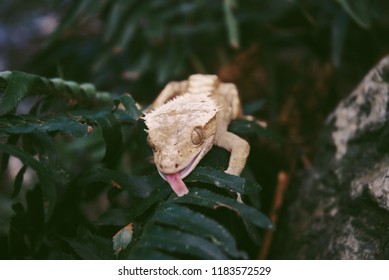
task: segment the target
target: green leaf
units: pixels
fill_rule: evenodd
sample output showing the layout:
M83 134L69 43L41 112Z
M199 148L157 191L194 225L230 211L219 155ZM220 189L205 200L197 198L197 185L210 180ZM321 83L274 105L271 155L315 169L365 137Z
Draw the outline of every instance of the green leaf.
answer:
M133 224L128 224L127 226L123 227L120 231L115 234L112 240L113 244L113 251L114 249L116 255L121 251L123 250L131 243L133 235Z
M83 104L87 106L96 105L105 105L112 104L111 95L107 92L96 91L93 85L89 84L78 84L72 81L68 81L58 78L49 79L35 75L16 71L11 72L8 71L4 72L0 72L0 91L5 91L4 96L0 103L0 116L10 112L11 110L15 109L22 99L28 95L46 95L66 99L72 104Z
M113 40L114 35L118 30L121 26L121 24L126 15L127 10L126 9L127 4L122 1L116 1L113 5L113 6L110 12L106 21L105 29L104 40L109 41Z
M194 182L198 181L215 185L217 187L223 188L229 190L235 191L236 192L243 193L244 179L240 177L231 175L219 170L214 170L210 168L198 166L187 178L186 181L190 182Z
M96 182L104 182L113 186L117 188L122 189L128 191L130 195L135 197L144 198L150 197L151 194L164 183L163 179L159 176L160 175L156 172L148 176L132 176L122 172L103 168L95 168L84 174L80 180L80 185L86 184L90 184Z
M0 193L0 235L8 235L9 233L11 223L11 219L14 213L14 211L12 208L13 201Z
M229 131L241 135L254 135L258 137L261 137L270 139L281 143L282 139L275 131L268 128L264 128L258 124L256 120L239 119L235 119L230 123L229 127Z
M130 221L141 215L153 205L158 202L165 200L171 193L172 192L170 186L166 183L164 183L164 184L153 192L152 195L146 198L141 200L135 207L128 210L128 216Z
M243 220L244 225L251 239L256 245L261 246L262 244L262 231L252 223L247 220Z
M370 1L368 0L336 0L358 25L366 29L370 27L371 22L370 5Z
M17 197L21 189L22 183L23 183L24 175L28 167L29 166L24 165L19 171L16 176L14 182L13 191L11 197L13 198Z
M111 103L111 95L107 92L96 91L95 87L89 83L83 84L78 84L73 81L67 81L60 78L55 78L49 79L42 77L38 77L34 85L33 90L33 94L40 94L51 95L57 97L61 97L68 100L72 103L82 103L87 106L96 105L106 105Z
M343 47L345 42L347 31L349 20L349 18L346 13L342 10L337 13L337 14L335 18L333 19L331 31L332 55L332 60L335 67L339 67L341 62L341 59L343 51Z
M250 102L248 103L243 104L243 111L244 115L253 115L256 113L261 111L264 107L266 103L266 100L262 98Z
M369 0L336 0L343 8L353 19L355 22L363 28L367 29L370 27L371 21L371 8L370 10L371 4Z
M130 258L139 259L139 256L136 255L137 251L141 249L149 250L150 249L157 249L168 252L177 253L191 259L195 258L202 259L228 259L228 256L221 251L219 247L210 241L201 237L172 229L158 226L152 224L148 224L145 229L139 242L134 246L137 250L132 250L128 257Z
M216 194L205 189L191 188L190 192L186 195L182 197L176 199L176 203L182 203L196 205L205 207L215 209L222 207L229 209L233 211L242 218L247 220L258 227L262 228L271 229L272 225L271 221L263 214L256 209L252 207L242 203L240 203L229 197L224 196Z
M127 189L126 187L124 188L128 191L130 195L139 197L144 198L150 197L154 191L158 188L159 188L164 184L166 185L165 181L164 181L156 171L152 174L147 176L129 176L128 179L128 185Z
M124 31L122 31L121 37L118 43L118 47L122 50L125 50L128 46L130 42L133 38L135 34L137 25L129 24L127 26L126 24Z
M114 208L107 211L101 215L95 223L95 224L100 226L103 225L107 225L124 227L126 225L130 223L133 217L130 216L128 209L118 208Z
M33 155L39 156L39 162L54 174L56 170L56 166L55 166L57 159L57 150L55 144L54 138L50 136L46 133L34 132L34 133L23 135L23 149Z
M6 170L8 166L9 160L10 155L6 153L4 153L1 157L1 162L0 171L2 172ZM12 136L8 137L7 144L12 145L16 145L20 138L20 135L10 135Z
M35 158L26 152L19 149L13 146L5 144L0 144L0 151L11 155L19 159L23 164L28 166L35 170L38 176L40 183L42 187L43 197L43 201L45 206L44 211L45 209L45 216L46 222L50 218L54 208L57 196L56 189L52 179L51 175L44 166L39 163Z
M231 47L238 49L240 44L239 41L239 31L238 22L234 14L234 10L236 9L237 5L237 1L235 0L224 0L223 4L224 8L224 12L225 20L228 32L229 40Z
M171 194L171 190L167 184L165 184L160 188L156 189L149 197L139 200L137 204L132 207L124 209L112 209L100 216L96 223L98 225L108 225L123 226L134 221L138 217L143 214L148 210L154 205L159 202L164 201Z
M245 254L239 251L236 246L236 242L234 238L227 230L224 226L198 212L196 212L185 207L180 206L174 203L161 203L151 221L154 222L183 230L197 236L201 236L209 240L230 256L237 258L248 258Z
M103 162L110 166L114 165L120 158L122 150L123 137L122 136L121 124L117 118L113 114L109 112L105 112L97 115L95 119L99 126L102 130L103 136L106 146L106 150L105 155L102 161Z
M71 248L75 251L78 256L85 260L104 260L113 259L112 244L110 240L101 237L96 235L89 235L91 236L82 237L77 239L62 237L62 239L66 241Z
M0 78L3 79L6 77L7 83L5 90L4 95L0 103L0 116L8 113L17 107L17 106L28 94L30 90L31 85L36 77L30 74L15 71L8 74L7 71L5 75L0 73Z
M184 180L190 182L195 182L197 181L205 183L213 184L217 187L244 194L251 194L260 192L261 188L258 184L250 180L240 177L228 174L222 171L216 170L210 168L199 166Z
M39 119L34 116L30 115L7 115L6 117L0 118L0 131L10 134L26 134L34 132L52 132L57 131L78 137L86 136L88 133L88 126L82 123L71 116L66 116L62 114L57 115Z
M82 137L88 135L88 126L85 124L83 124L69 116L59 115L54 116L56 117L52 117L44 120L45 123L43 123L40 129L40 131L48 131L46 132L55 131L59 131L66 134L72 135L78 137Z
M132 122L136 122L142 114L142 113L138 108L134 100L131 95L127 94L124 94L115 99L114 102L117 107L120 103L121 104L124 106L125 112L128 117L126 119ZM121 111L120 108L119 111Z
M128 175L124 173L118 171L106 169L104 168L96 168L91 170L87 173L82 176L80 180L80 185L85 185L97 182L103 182L111 185L120 189L121 189L125 186L126 186L128 180L127 177Z
M218 147L214 145L210 151L206 154L204 158L200 161L199 166L210 168L215 170L219 170L224 172L228 167L230 155L230 153L226 150L220 147Z

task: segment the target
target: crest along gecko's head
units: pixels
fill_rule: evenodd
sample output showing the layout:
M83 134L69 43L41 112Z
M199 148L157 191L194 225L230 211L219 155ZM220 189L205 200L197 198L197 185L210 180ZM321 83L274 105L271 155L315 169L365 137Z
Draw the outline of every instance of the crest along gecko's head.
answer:
M153 150L156 167L163 178L168 181L173 190L180 196L189 192L182 181L197 165L207 152L212 148L216 131L216 116L219 109L215 102L206 94L189 95L187 94L178 97L168 102L160 107L149 113L144 117L148 131L148 142Z

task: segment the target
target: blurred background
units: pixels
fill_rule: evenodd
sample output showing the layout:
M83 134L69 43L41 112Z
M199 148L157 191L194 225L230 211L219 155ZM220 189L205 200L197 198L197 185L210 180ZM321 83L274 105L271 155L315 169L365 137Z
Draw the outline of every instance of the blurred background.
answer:
M59 0L34 1L2 0L0 11L0 70L20 70L48 77L60 77L67 80L94 83L98 89L120 94L128 91L140 104L148 104L168 81L185 79L192 73L217 73L222 80L237 83L247 113L263 119L275 126L291 143L286 146L292 154L288 161L294 164L306 157L305 162L314 154L314 144L320 124L339 99L349 93L371 66L388 52L389 2L381 0L309 0L181 1L171 0L133 1L129 0L99 1L83 0L79 1Z
M367 72L380 58L389 53L389 2L384 0L221 0L152 0L148 1L124 0L48 0L42 1L0 0L0 71L11 70L23 71L51 78L57 77L82 83L91 82L99 89L118 95L129 92L140 105L148 105L169 81L186 79L190 74L197 73L217 74L222 81L236 83L240 93L245 113L267 122L270 128L279 134L283 139L282 145L269 139L253 143L253 152L250 158L250 164L258 173L255 178L264 186L263 209L269 215L279 174L282 170L291 176L300 170L307 169L315 155L317 141L320 128L327 115L333 110L341 98L349 94Z

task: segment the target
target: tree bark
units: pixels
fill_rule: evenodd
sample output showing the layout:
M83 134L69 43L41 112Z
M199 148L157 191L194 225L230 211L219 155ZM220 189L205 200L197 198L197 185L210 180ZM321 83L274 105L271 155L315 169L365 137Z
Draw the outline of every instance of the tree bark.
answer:
M299 174L291 185L275 236L271 257L280 259L389 259L389 55L378 63L367 75L356 89L338 105L334 112L328 117L322 131L319 143L320 148L312 168Z

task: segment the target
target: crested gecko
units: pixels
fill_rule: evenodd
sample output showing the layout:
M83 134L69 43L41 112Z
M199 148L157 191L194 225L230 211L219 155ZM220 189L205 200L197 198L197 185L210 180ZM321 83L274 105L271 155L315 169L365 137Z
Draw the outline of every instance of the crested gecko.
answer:
M157 170L163 179L167 181L177 196L182 196L190 192L182 179L190 174L200 161L214 145L224 148L231 153L226 173L239 176L244 168L250 149L248 142L227 130L229 123L234 119L243 116L240 100L236 86L231 83L222 83L216 75L197 74L189 76L188 80L168 83L151 106L151 111L145 113L144 118L148 134L147 141L152 149Z

